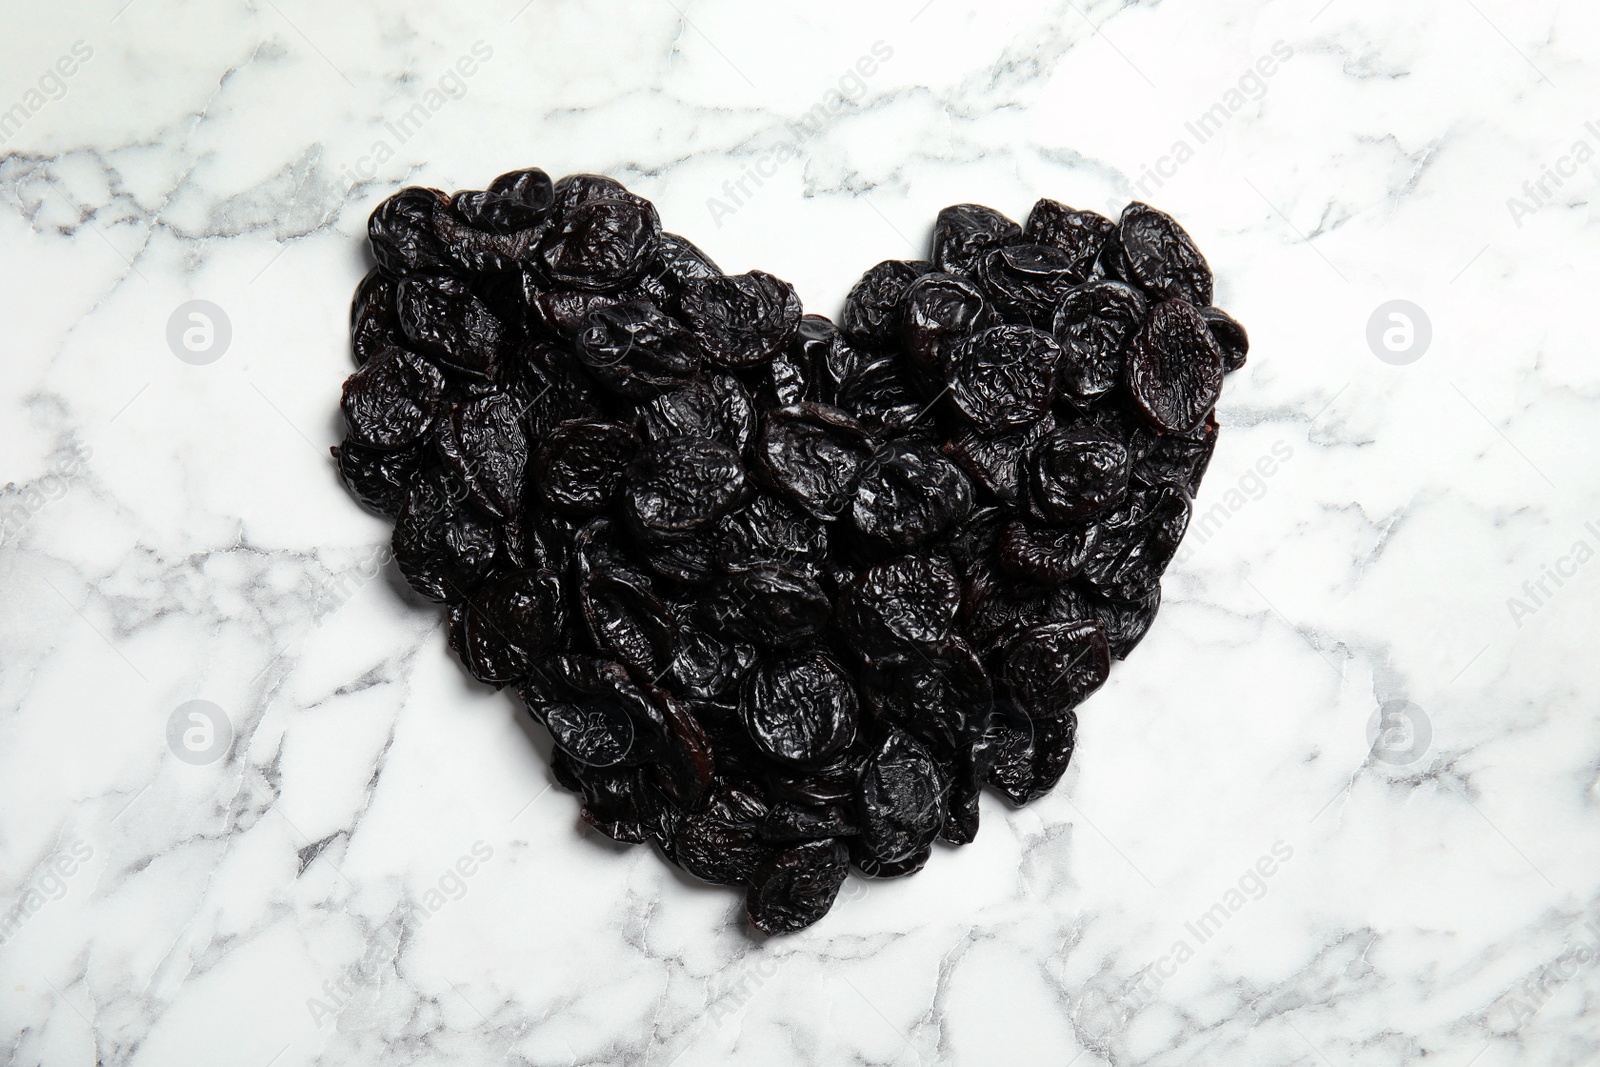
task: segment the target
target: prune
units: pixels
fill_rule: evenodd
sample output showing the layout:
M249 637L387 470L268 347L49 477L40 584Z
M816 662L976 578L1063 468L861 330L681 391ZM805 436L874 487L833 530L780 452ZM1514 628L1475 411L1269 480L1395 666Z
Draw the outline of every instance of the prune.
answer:
M1027 326L1007 325L992 327L961 342L946 374L953 406L983 432L995 432L1026 425L1043 417L1053 397L1055 368L1061 357L1061 348L1050 334Z
M446 275L409 275L400 282L397 292L397 313L404 337L418 351L463 372L491 376L499 359L503 328L499 320L462 280Z
M1067 256L1073 272L1079 281L1087 280L1108 240L1116 229L1116 223L1093 211L1075 211L1051 199L1046 198L1038 200L1031 210L1024 226L1024 236L1027 240L1056 248Z
M577 359L597 381L626 397L647 398L675 385L699 367L700 349L691 332L649 302L641 299L594 309L584 319L576 338Z
M1082 285L1068 292L1056 310L1052 330L1062 349L1062 358L1058 368L1058 383L1063 393L1074 402L1091 403L1106 395L1116 386L1121 375L1124 353L1134 333L1144 321L1148 302L1138 291L1122 282L1104 279Z
M1092 621L1066 621L1039 626L1020 636L1009 649L1001 676L1012 700L1034 720L1057 718L1074 709L1090 694L1103 684L1109 672L1109 646L1098 624Z
M931 258L936 268L942 272L966 276L975 276L983 256L991 250L1020 240L1022 231L1015 222L991 208L975 204L961 204L944 208L939 212L934 225Z
M959 605L960 584L948 567L928 558L907 556L869 568L843 589L838 624L860 652L874 660L903 655L940 644L949 634Z
M759 270L744 274L693 279L686 283L679 301L685 320L700 339L707 356L714 362L729 368L753 367L768 362L791 341L801 318L801 303L791 285Z
M351 439L331 450L342 478L349 490L361 503L382 515L392 518L398 513L408 494L412 477L420 467L422 447L418 446L397 451L374 449Z
M651 442L683 436L713 439L741 452L746 448L754 432L755 410L750 396L735 378L721 373L691 380L669 392L661 393L640 409L640 424L643 435Z
M1039 516L1048 523L1071 524L1088 519L1117 505L1126 496L1131 470L1131 459L1125 445L1106 432L1076 426L1054 433L1039 443L1029 461L1031 501Z
M559 284L601 292L615 291L639 277L659 250L661 228L659 218L653 206L636 198L599 198L584 200L565 212L559 224L549 231L537 250L547 277Z
M889 260L880 263L868 270L847 296L841 322L845 331L858 341L881 346L893 344L899 331L899 308L906 289L915 279L932 271L932 264L924 261Z
M1128 272L1128 278L1158 300L1181 299L1200 307L1211 305L1213 286L1211 269L1189 236L1170 215L1135 201L1122 213L1118 233L1120 252Z
M756 441L755 454L770 483L813 516L824 521L838 518L852 503L861 470L872 457L866 430L846 412L819 404L804 403L769 412Z
M770 856L750 880L746 905L747 918L750 924L768 935L794 931L812 925L829 910L849 870L848 850L838 839L802 843Z
M907 287L902 298L901 320L905 356L916 369L928 377L943 380L948 361L948 351L954 342L999 323L998 317L978 287L968 280L953 274L935 273L920 276Z
M930 443L897 440L886 445L863 468L849 513L854 528L870 539L896 550L914 549L947 532L963 520L972 507L972 489L965 475Z
M437 368L421 357L397 348L387 348L369 360L344 382L341 407L353 441L370 448L388 450L404 448L420 440L430 427L444 389L444 379Z
M646 539L665 540L682 537L710 527L744 500L748 485L737 453L726 445L706 438L674 437L646 446L625 471L622 494L623 513L633 529Z
M611 500L623 470L632 461L640 446L638 435L627 425L581 419L560 424L546 439L534 459L534 482L544 500L552 506L573 514L596 514L603 510Z
M744 685L739 708L751 737L762 750L776 760L805 764L821 763L850 745L857 728L858 699L851 679L832 657L818 648L778 654L758 664Z
M929 259L879 262L850 290L839 323L804 313L792 286L759 270L730 277L687 239L661 230L655 207L608 176L513 170L477 192L403 188L376 209L368 226L377 267L359 282L349 321L357 368L340 399L349 433L334 453L340 475L359 502L393 518L398 570L419 593L447 605L449 645L477 681L515 690L553 739L554 779L582 797L582 822L621 843L652 843L668 861L709 882L745 887L748 922L769 934L801 929L828 911L852 863L869 878L905 877L929 863L936 839L959 845L975 839L983 785L1021 805L1060 781L1074 752L1078 709L1147 632L1219 432L1215 411L1223 375L1244 363L1248 336L1212 299L1211 271L1176 221L1137 203L1117 222L1043 198L1022 226L982 205L954 204L936 218Z
M450 201L452 210L469 225L493 234L508 234L534 226L541 222L554 201L553 185L547 173L537 167L503 174L493 181L488 190L457 193Z
M945 822L945 796L939 768L924 747L903 731L890 726L867 766L861 788L859 813L862 849L874 860L887 864L906 861L930 845Z
M1158 433L1186 433L1193 430L1207 417L1220 395L1224 368L1223 354L1194 306L1178 298L1154 305L1131 344L1127 359L1128 390L1136 407Z

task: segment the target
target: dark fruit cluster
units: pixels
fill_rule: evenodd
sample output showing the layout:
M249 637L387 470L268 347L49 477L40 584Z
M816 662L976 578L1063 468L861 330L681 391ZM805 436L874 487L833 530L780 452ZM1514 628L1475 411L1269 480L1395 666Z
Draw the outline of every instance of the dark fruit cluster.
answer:
M1212 303L1212 274L1190 239L1171 217L1136 202L1117 221L1041 199L1022 226L986 207L958 204L938 214L929 260L880 262L850 292L839 324L803 312L793 287L762 271L727 275L691 243L662 229L654 206L609 178L528 170L501 176L484 192L405 188L376 208L369 229L377 266L361 283L352 309L356 370L343 387L348 439L334 451L342 477L361 502L394 519L393 555L413 588L449 607L451 645L476 679L514 688L554 739L553 774L582 798L586 823L621 842L651 842L688 873L746 889L749 922L767 933L801 929L826 913L850 867L881 878L920 870L938 839L960 845L975 837L983 785L1022 805L1055 785L1073 752L1077 708L1147 631L1214 442L1221 376L1245 360L1245 331Z

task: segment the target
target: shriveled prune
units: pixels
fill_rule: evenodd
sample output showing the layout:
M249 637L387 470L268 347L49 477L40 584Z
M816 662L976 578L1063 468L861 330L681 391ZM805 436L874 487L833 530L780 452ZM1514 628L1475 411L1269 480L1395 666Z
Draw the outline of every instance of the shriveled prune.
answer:
M741 714L754 742L772 758L791 763L809 764L822 763L851 744L857 728L858 700L853 682L834 658L819 648L777 654L758 664L746 682L740 703Z
M625 471L622 495L623 512L631 527L646 539L666 540L681 538L710 527L745 499L748 484L737 453L726 445L703 437L672 437L646 446Z
M560 223L549 231L538 248L545 274L556 283L599 292L614 291L639 277L659 250L661 229L659 218L653 206L637 198L601 197L581 201L564 212Z
M1172 217L1143 203L1135 202L1124 210L1119 224L1118 239L1122 258L1127 267L1129 278L1158 300L1181 299L1200 307L1211 304L1213 287L1211 269L1189 236Z
M1222 376L1245 361L1245 329L1212 305L1211 271L1176 221L1137 203L1118 222L1042 198L1023 227L991 208L961 203L939 212L927 260L884 260L851 288L839 324L804 312L791 285L761 271L729 276L685 238L662 231L654 206L608 176L525 169L502 174L481 191L401 190L377 207L368 228L378 266L359 283L349 321L357 366L340 399L349 434L334 452L340 476L364 505L395 517L394 556L411 586L448 607L448 644L478 681L515 690L552 738L555 781L582 796L582 822L621 843L650 843L688 874L745 889L748 921L769 934L801 929L828 911L852 863L866 878L909 876L929 862L936 843L974 840L984 785L1021 805L1060 781L1074 752L1078 708L1147 632L1219 432L1215 412Z
M946 374L953 405L983 432L994 432L1027 425L1044 416L1053 397L1055 369L1061 357L1061 348L1050 334L1027 326L1005 325L991 328L962 341Z
M1158 433L1186 433L1195 429L1208 415L1220 396L1224 367L1223 354L1194 306L1178 298L1153 306L1131 344L1127 359L1128 388L1134 404Z
M790 284L758 270L746 274L692 279L686 283L679 303L686 321L697 334L709 359L728 368L752 367L768 362L792 340L801 316L801 303Z
M1015 222L991 208L975 204L961 204L943 208L935 220L932 244L932 260L938 271L971 277L975 276L983 256L990 250L1019 241L1022 231Z

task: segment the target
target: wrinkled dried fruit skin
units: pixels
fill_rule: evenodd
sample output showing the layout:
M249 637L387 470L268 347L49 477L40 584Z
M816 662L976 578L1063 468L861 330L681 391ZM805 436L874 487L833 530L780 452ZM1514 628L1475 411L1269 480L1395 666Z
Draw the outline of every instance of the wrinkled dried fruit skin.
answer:
M800 764L819 764L843 750L854 739L857 723L858 699L850 677L830 655L818 648L773 656L757 666L746 683L740 702L741 714L754 742L773 759Z
M958 346L946 377L953 406L982 432L998 432L1025 426L1044 416L1053 397L1055 369L1061 358L1061 348L1050 334L1027 326L1006 325L994 327L966 339Z
M598 308L586 315L577 335L577 359L600 384L626 397L647 398L676 385L699 368L701 357L699 347L691 332L647 300L638 300Z
M658 252L661 232L660 220L653 206L634 197L601 197L582 201L563 213L560 224L551 228L540 244L538 254L546 276L556 283L599 292L613 292L639 277Z
M848 849L836 839L802 843L775 855L765 862L750 881L746 907L748 922L768 935L795 931L810 925L822 917L831 906L849 870Z
M972 507L973 496L970 483L960 469L928 443L898 440L883 447L861 470L850 512L853 527L867 538L892 550L914 549L948 532L963 520Z
M1109 646L1097 622L1089 621L1068 621L1039 626L1020 636L1008 650L1001 676L1011 699L1034 720L1059 718L1074 709L1106 680L1110 663Z
M1126 495L1131 472L1131 458L1127 448L1111 435L1095 429L1075 427L1058 431L1039 443L1029 460L1031 500L1036 513L1043 522L1059 525L1069 525L1085 521L1116 506Z
M790 284L758 270L747 274L690 280L685 286L680 302L684 319L700 339L709 360L729 368L755 367L768 362L792 340L799 323L802 305Z
M1118 239L1122 258L1127 267L1129 280L1135 282L1156 300L1181 299L1199 307L1211 305L1213 286L1210 268L1187 233L1168 215L1136 201L1125 209L1120 220Z
M1135 406L1158 433L1189 433L1198 427L1212 410L1220 395L1224 370L1224 356L1194 306L1176 298L1153 306L1131 344L1126 363L1127 386Z
M1091 404L1111 392L1121 379L1125 349L1145 318L1148 303L1139 291L1122 282L1104 279L1082 285L1068 292L1056 310L1052 330L1062 349L1062 358L1058 368L1058 381L1062 394L1075 405Z
M709 528L745 499L749 487L737 453L726 445L703 437L674 437L646 446L625 472L622 494L623 513L632 528L646 540L669 540L682 538Z
M697 879L745 888L749 923L771 934L801 929L823 917L852 864L867 878L905 877L929 863L937 840L960 845L976 838L982 787L1024 804L1056 785L1073 755L1079 706L1147 633L1219 433L1214 409L1223 373L1243 365L1249 338L1212 299L1209 268L1175 221L1135 203L1118 222L1047 199L1034 204L1025 228L982 205L954 205L938 215L928 260L884 260L852 287L839 322L804 313L792 286L760 271L730 277L687 239L662 231L653 206L607 176L524 169L455 195L409 187L381 204L368 224L377 266L358 284L349 320L356 367L340 400L349 432L334 453L339 475L361 503L393 518L396 565L415 590L447 606L449 646L477 681L514 690L552 738L551 773L582 800L582 823L621 843L646 843Z
M887 260L869 269L847 296L841 323L844 330L857 342L870 345L885 346L893 343L899 331L899 310L905 290L917 278L932 271L932 264L925 261Z
M970 277L975 276L983 256L991 250L1021 240L1022 230L1016 223L993 209L975 203L949 206L940 211L934 225L931 260L938 271Z
M1075 211L1051 199L1045 198L1036 202L1029 215L1024 228L1024 235L1027 240L1056 248L1068 257L1073 272L1081 283L1089 278L1102 251L1117 227L1116 223L1092 211Z
M533 482L549 505L577 515L596 514L603 510L612 498L623 471L633 459L640 446L638 435L631 427L621 424L581 419L561 424L547 438L534 459Z
M769 483L818 520L835 520L852 504L861 471L873 456L865 429L844 411L818 404L803 403L769 413L756 441L756 456Z

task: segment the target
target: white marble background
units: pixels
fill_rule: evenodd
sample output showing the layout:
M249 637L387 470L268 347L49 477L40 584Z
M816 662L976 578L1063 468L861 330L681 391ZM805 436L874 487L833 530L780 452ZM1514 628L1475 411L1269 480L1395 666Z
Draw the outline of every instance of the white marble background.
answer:
M1600 541L1600 375L1595 354L1600 13L1577 0L1226 0L745 4L727 0L425 2L0 0L0 137L0 520L0 1060L14 1065L573 1064L1581 1064L1600 1058L1600 742L1594 624ZM736 893L690 884L650 853L587 839L511 699L470 683L446 650L438 609L361 572L388 532L351 502L329 468L348 314L369 209L403 182L467 188L528 164L617 175L732 271L760 267L795 281L811 309L830 312L869 264L919 249L939 205L977 199L1021 216L1039 194L1110 212L1142 196L1182 218L1218 270L1220 300L1251 328L1252 359L1223 395L1221 444L1165 608L1148 640L1084 710L1079 755L1056 793L1020 812L986 798L980 839L899 883L848 883L836 911L811 931L762 944L745 933ZM227 350L206 366L177 359L165 339L169 315L191 298L213 301L232 327ZM235 734L221 759L195 766L168 748L168 717L196 698L221 707ZM1413 301L1431 322L1431 345L1405 366L1377 358L1368 319L1390 299ZM389 128L442 82L454 95L404 140ZM772 174L729 214L707 203L758 164ZM798 143L786 125L827 101L845 105ZM862 85L845 76L880 41L893 53ZM1225 122L1202 143L1184 126L1220 103ZM445 76L479 42L493 53L458 83ZM1384 705L1402 718L1374 744L1368 726ZM1246 76L1276 46L1291 56L1258 81Z

